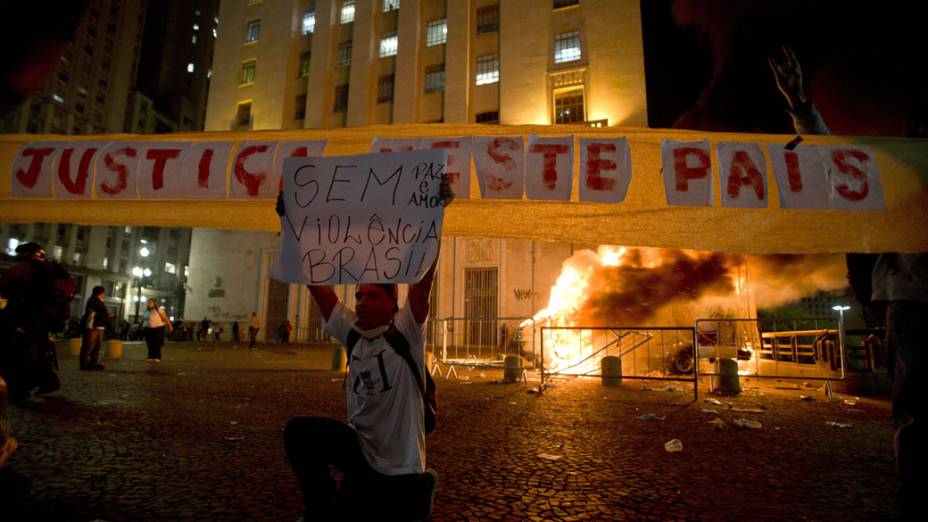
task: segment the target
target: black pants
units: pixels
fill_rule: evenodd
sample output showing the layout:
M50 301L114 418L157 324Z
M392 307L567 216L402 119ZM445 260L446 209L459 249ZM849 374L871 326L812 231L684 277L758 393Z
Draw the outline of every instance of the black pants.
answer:
M284 431L284 441L289 461L297 478L304 500L306 520L345 520L349 519L406 520L418 518L418 513L427 512L430 491L424 491L418 474L390 476L384 475L371 468L362 452L355 431L345 423L333 419L320 417L297 417L290 420ZM330 466L337 468L345 475L339 491L331 473Z
M80 357L80 368L88 368L98 364L98 360L103 341L104 330L95 328L92 328L85 331L82 341Z
M901 483L900 506L906 516L922 512L923 508L916 509L916 490L919 461L919 445L923 443L916 420L920 413L923 398L917 393L916 387L924 385L922 359L928 346L928 304L913 302L890 302L887 308L886 317L887 355L887 368L893 380L893 414L896 430L894 440L897 464Z
M161 359L161 352L164 342L164 327L159 327L153 328L145 327L145 337L148 350L148 358L152 358Z

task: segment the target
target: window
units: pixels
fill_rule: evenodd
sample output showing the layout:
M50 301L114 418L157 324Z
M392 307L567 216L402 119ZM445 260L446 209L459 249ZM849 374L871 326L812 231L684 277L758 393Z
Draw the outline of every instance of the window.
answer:
M425 74L425 93L427 93L443 91L444 87L445 71L445 65L442 64L435 65L426 67Z
M581 57L581 52L580 35L579 31L571 31L573 32L563 33L555 35L555 52L554 59L555 63L564 63L579 60Z
M441 19L428 22L426 36L426 46L432 46L445 44L447 40L447 19Z
M334 103L333 112L338 112L343 111L347 109L348 99L348 84L343 84L336 86Z
M165 263L164 272L172 274L176 274L176 265L172 263Z
M394 75L390 75L380 76L378 80L378 97L377 99L378 103L387 102L393 100L394 86Z
M310 63L311 53L308 52L301 54L300 58L299 67L299 78L309 77Z
M476 123L493 124L499 124L499 111L490 111L476 114Z
M56 245L52 247L51 259L59 260L60 261L63 255L63 247L59 246L60 245Z
M186 69L188 73L193 73L195 68L193 63L192 62L187 64L187 68Z
M557 9L579 5L579 0L553 0L553 9Z
M340 45L338 49L338 65L343 66L350 66L351 62L352 46L352 42L347 42Z
M354 0L343 0L340 15L340 23L343 24L351 23L354 21L355 13L355 4Z
M387 12L400 9L400 0L383 0L383 7L382 11Z
M575 89L555 94L555 124L580 123L585 120L584 111L584 106L583 89Z
M237 108L236 119L236 124L240 126L248 126L251 122L251 101L238 104Z
M104 257L102 264L102 269L105 271L107 271L109 267L109 259L108 257Z
M397 53L398 40L396 31L388 31L383 33L380 42L379 56L382 58L384 57L395 56Z
M295 112L294 119L299 120L305 119L305 112L307 99L307 95L303 94L296 97L295 104Z
M498 31L499 25L499 8L498 4L482 7L477 10L476 20L477 22L477 34L489 33Z
M15 249L19 246L20 242L17 238L9 238L8 241L6 250L8 255L15 255Z
M256 64L256 60L250 60L242 64L242 69L241 73L240 84L244 85L253 83L255 79Z
M302 23L302 34L305 35L311 34L314 32L315 22L315 12L308 12L303 16Z
M260 33L260 20L253 20L247 23L245 41L245 43L258 41Z
M499 56L496 54L490 55L478 56L476 64L476 85L483 85L497 83L499 80Z

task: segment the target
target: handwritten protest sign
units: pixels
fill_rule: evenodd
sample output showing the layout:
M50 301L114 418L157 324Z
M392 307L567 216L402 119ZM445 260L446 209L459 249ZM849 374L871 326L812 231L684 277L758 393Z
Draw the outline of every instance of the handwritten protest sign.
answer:
M442 175L446 173L448 152L444 148L410 152L333 157L288 158L284 160L284 201L286 213L281 219L280 243L270 276L283 282L313 284L346 284L384 282L409 283L419 280L437 257L444 211L438 197Z

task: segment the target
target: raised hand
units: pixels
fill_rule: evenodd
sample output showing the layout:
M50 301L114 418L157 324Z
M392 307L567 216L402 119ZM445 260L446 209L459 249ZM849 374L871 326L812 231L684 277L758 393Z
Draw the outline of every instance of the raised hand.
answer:
M778 88L786 99L791 110L807 102L802 86L802 74L800 65L795 55L789 46L783 46L783 59L778 59L774 57L769 57L768 62L773 73Z

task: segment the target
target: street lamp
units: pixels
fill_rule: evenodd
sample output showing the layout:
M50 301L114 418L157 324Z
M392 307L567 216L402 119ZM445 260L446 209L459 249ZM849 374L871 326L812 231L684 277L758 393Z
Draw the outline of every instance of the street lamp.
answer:
M839 312L839 347L841 360L842 378L844 377L846 360L845 359L845 343L844 312L850 309L852 307L845 305L836 305L832 307L832 309ZM830 381L826 381L827 386L828 396L832 397Z
M144 280L143 278L147 278L152 275L152 271L148 268L143 269L137 266L132 269L132 273L136 280L136 285L137 291L135 311L135 321L138 322L140 317L139 311L139 307L142 300L142 297L141 293Z

